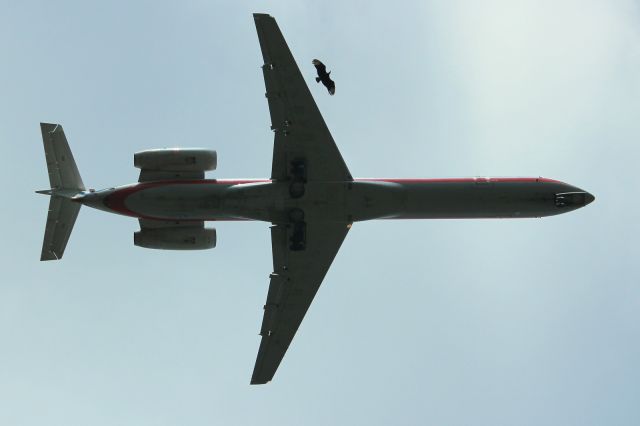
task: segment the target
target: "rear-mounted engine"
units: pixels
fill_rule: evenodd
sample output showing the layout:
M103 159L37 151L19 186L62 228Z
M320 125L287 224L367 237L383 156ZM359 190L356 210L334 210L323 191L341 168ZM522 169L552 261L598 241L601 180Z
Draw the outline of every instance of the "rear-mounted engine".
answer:
M214 248L216 245L216 230L213 228L187 227L166 227L153 229L144 229L134 233L134 245L141 247L154 249L175 250L198 250Z
M178 172L182 171L201 172L216 170L217 165L217 154L215 150L210 150L198 148L167 148L163 149L155 149L138 152L134 154L134 167L146 170L167 171L173 171Z

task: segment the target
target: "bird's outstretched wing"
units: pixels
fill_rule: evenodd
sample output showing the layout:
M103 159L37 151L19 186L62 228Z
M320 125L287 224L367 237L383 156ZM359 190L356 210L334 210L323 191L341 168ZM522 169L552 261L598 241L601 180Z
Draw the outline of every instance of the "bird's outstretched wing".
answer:
M321 75L326 73L326 67L320 60L316 59L315 58L312 62L313 66L314 65L318 72L318 75L321 76Z

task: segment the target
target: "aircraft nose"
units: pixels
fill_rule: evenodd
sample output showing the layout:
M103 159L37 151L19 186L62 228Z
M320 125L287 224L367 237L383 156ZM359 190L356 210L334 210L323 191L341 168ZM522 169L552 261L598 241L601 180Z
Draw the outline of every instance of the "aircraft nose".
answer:
M590 193L586 192L585 193L585 199L584 204L585 206L591 203L595 200L595 196Z
M556 193L555 197L555 203L556 207L565 208L569 208L573 209L585 206L589 204L595 200L595 197L591 194L585 191L577 191L573 192Z

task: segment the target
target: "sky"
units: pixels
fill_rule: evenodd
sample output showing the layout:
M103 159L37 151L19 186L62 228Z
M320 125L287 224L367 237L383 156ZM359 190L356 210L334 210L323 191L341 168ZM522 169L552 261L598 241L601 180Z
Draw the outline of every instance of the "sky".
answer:
M256 1L109 1L3 1L0 16L0 142L4 160L0 176L7 194L0 212L4 245L0 245L0 425L324 425L328 424L411 425L640 425L640 306L639 225L640 3L628 0L486 1ZM269 177L273 141L252 12L275 16L352 174L363 177L543 176L560 180L594 193L596 201L584 209L551 218L514 220L374 221L354 224L272 383L264 386L249 386L272 263L268 223L216 223L219 246L207 252L150 251L132 245L136 220L83 207L62 261L39 262L48 198L32 192L49 186L38 122L62 123L86 186L103 188L137 181L132 154L143 149L179 146L217 149L218 167L208 178ZM335 97L314 82L313 57L325 61L337 85Z

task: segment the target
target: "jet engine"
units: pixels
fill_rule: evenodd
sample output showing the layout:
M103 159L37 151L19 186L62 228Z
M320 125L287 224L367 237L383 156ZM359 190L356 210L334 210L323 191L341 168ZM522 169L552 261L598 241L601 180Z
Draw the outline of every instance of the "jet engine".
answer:
M202 172L215 170L217 166L217 154L215 150L210 150L199 148L165 148L141 151L134 154L134 166L143 170L172 171L178 172L182 171L193 172Z
M214 228L192 227L181 227L146 228L134 233L134 245L145 248L169 250L198 250L214 248L216 245L216 231Z

